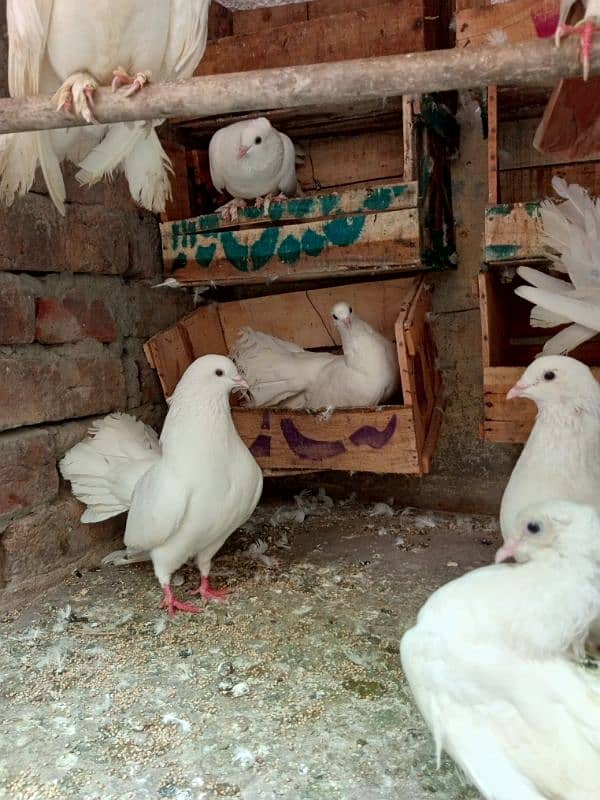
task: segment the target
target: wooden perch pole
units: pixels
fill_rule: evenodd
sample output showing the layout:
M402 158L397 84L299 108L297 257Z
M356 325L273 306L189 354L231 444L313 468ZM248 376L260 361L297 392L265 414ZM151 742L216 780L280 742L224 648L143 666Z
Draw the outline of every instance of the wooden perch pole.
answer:
M175 82L151 85L129 99L104 87L97 91L95 113L98 122L107 123L150 119L207 117L239 112L337 104L390 97L488 85L535 86L554 85L560 78L580 76L581 67L578 55L579 42L573 39L564 41L558 50L550 40L476 48L452 49L366 59L199 77ZM0 100L0 133L72 127L87 124L56 111L49 97L25 97ZM600 74L600 41L595 40L591 57L590 74Z

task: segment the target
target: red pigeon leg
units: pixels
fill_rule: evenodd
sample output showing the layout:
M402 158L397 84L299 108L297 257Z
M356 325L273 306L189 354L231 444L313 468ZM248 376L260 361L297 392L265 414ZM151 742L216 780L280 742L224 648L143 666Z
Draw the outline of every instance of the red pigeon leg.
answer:
M168 613L171 618L175 617L177 611L192 613L201 613L201 609L193 604L180 601L174 597L171 587L168 584L162 587L164 595L159 607L167 609Z
M583 68L583 79L588 80L593 36L594 32L600 31L600 25L595 24L594 20L588 20L577 25L573 26L562 24L558 26L555 34L557 45L564 35L576 35L580 37L581 43L580 55Z
M211 587L208 576L202 576L199 587L193 591L192 594L198 594L205 599L224 603L230 593L227 589L218 590Z

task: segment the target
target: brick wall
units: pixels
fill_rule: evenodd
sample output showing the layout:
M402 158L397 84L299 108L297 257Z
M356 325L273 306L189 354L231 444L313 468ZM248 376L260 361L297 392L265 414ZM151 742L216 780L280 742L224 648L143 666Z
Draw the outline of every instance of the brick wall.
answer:
M133 204L122 180L84 190L76 185L66 168L68 202L66 218L59 216L45 192L43 181L35 182L34 191L10 208L0 210L0 608L18 606L77 567L98 562L103 555L118 544L124 525L123 517L92 526L78 522L83 509L60 478L56 464L66 450L82 438L92 420L113 410L129 410L157 428L164 414L160 385L143 357L142 344L153 333L171 324L192 308L189 295L174 290L149 288L159 281L162 267L157 220ZM0 96L5 89L6 63L6 32L0 28ZM0 21L5 20L5 3L0 0Z

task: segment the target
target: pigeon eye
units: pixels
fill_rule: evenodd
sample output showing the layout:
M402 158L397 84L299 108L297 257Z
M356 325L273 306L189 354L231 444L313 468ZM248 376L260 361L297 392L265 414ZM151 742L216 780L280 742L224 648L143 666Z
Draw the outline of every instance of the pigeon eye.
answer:
M353 307L349 306L349 313L352 314L352 308Z
M539 523L535 522L529 522L526 527L528 532L534 534L538 534L541 530L541 526Z
M546 371L543 376L544 380L547 381L552 381L556 377L556 373L554 371L550 370L551 371Z
M332 314L332 316L334 320L338 320L338 316L336 314Z
M255 139L255 144L259 145L260 144L262 143L262 137L258 136Z
M223 376L224 375L224 371L220 368L215 370L215 375L219 377Z

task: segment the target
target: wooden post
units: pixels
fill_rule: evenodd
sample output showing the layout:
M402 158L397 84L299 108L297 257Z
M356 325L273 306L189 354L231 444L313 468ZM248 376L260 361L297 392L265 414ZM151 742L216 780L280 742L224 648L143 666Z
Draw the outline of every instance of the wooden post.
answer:
M537 86L553 85L561 78L578 76L581 72L578 40L564 40L559 49L549 40L477 48L451 49L366 59L209 76L149 86L136 96L128 98L121 92L113 93L107 88L98 89L95 107L96 118L103 123L183 117L202 117L251 111L353 103L361 101L488 85ZM0 101L0 133L74 127L86 124L57 110L49 97L7 98ZM600 41L595 40L591 59L591 74L600 74Z
M498 147L498 95L496 86L489 86L487 90L488 132L488 202L492 205L497 205L499 201Z

